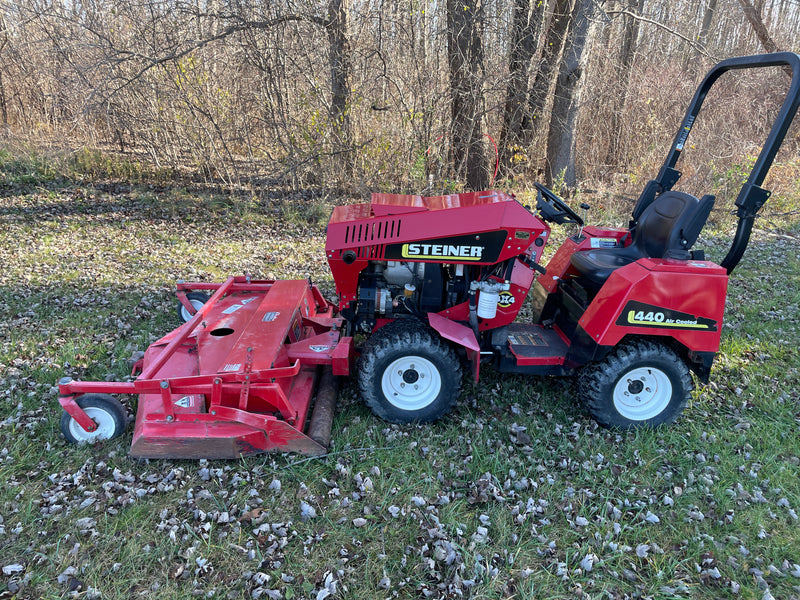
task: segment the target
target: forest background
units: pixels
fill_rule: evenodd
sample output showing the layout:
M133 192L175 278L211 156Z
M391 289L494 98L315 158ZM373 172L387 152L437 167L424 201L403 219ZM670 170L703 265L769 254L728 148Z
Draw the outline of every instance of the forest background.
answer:
M439 191L541 180L547 183L610 187L630 194L655 173L699 78L719 58L768 51L797 49L800 42L800 7L795 0L630 0L451 0L433 1L341 0L219 1L106 0L83 2L34 0L0 5L0 113L6 146L113 152L169 176L182 174L253 189L276 183L296 189L345 189L361 195L371 191ZM691 137L699 148L696 186L720 192L751 162L770 123L763 115L778 108L788 77L779 71L727 77L713 94L724 102ZM780 157L796 157L799 140L795 126Z

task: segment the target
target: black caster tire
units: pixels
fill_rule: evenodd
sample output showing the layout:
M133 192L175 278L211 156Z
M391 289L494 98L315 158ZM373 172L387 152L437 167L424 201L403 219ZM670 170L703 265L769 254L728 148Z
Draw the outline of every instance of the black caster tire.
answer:
M210 296L202 292L188 292L186 295L191 305L197 310L198 310L209 300ZM185 323L191 320L194 315L190 314L187 308L180 302L178 302L177 310L180 320Z
M110 395L89 393L79 397L76 402L98 426L94 431L90 432L85 431L68 413L63 412L60 423L60 430L68 442L76 444L87 443L92 444L102 440L108 440L116 438L123 434L127 426L127 414L124 408L118 400Z
M580 373L578 387L580 396L587 405L589 411L601 426L623 430L642 427L653 428L674 422L681 414L689 400L693 385L688 367L679 355L668 346L648 340L637 340L622 345L615 349L600 362L585 366Z

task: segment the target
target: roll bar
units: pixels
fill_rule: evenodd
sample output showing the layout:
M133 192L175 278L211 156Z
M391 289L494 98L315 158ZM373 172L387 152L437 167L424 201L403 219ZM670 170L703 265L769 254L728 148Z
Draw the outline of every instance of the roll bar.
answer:
M739 220L732 245L721 264L730 274L738 264L748 244L755 216L772 193L760 187L771 166L800 105L800 55L788 52L740 57L723 60L710 70L696 91L657 178L648 182L641 194L633 211L631 225L635 226L640 216L659 194L671 189L682 175L675 167L709 90L725 71L778 66L787 66L791 69L792 77L790 86L778 115L755 163L735 202L737 207L736 214Z

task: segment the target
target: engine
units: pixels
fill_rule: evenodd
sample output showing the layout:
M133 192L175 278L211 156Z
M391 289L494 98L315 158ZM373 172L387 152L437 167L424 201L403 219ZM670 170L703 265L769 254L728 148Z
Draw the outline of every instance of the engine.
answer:
M494 318L502 293L511 289L508 280L513 263L509 261L490 268L483 268L460 264L445 264L428 262L372 261L359 277L357 312L359 327L366 331L371 330L378 318L391 319L411 315L421 317L427 313L437 313L466 303L479 292L480 303L475 303L476 316L485 319Z
M550 228L509 196L500 192L481 192L429 198L375 193L371 203L336 207L328 226L326 252L339 297L340 312L356 331L370 332L380 321L439 313L454 321L470 322L477 331L476 317L481 320L481 330L500 325L491 323L499 309L503 313L502 323L512 321L532 281L528 267L520 267L521 261L539 260Z
M371 326L370 322L377 318L393 318L405 314L421 315L430 312L438 312L445 308L453 306L465 300L469 285L465 272L471 270L463 265L449 265L422 262L386 261L372 261L359 277L357 312L362 319L366 318L366 325Z

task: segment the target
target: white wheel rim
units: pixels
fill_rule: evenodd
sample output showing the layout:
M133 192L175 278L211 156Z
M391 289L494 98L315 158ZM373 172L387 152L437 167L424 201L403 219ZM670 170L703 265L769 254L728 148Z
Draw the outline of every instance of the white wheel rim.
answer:
M105 439L111 438L115 434L116 425L113 416L104 410L96 407L88 407L83 409L89 417L94 421L98 428L91 432L85 431L74 419L70 419L69 426L70 435L78 442L84 442L93 443Z
M384 372L381 381L382 392L387 401L398 409L409 411L417 411L429 406L440 394L442 382L441 376L436 366L428 359L418 356L405 356L392 362Z
M624 374L615 385L613 392L613 398L615 409L625 418L634 421L648 420L657 416L665 410L671 401L673 389L669 378L666 373L658 369L650 367L640 367L632 370Z
M181 315L184 321L184 322L188 322L195 315L190 314L186 307L181 303ZM191 299L190 304L194 307L195 311L200 310L204 304L204 302L195 299Z

